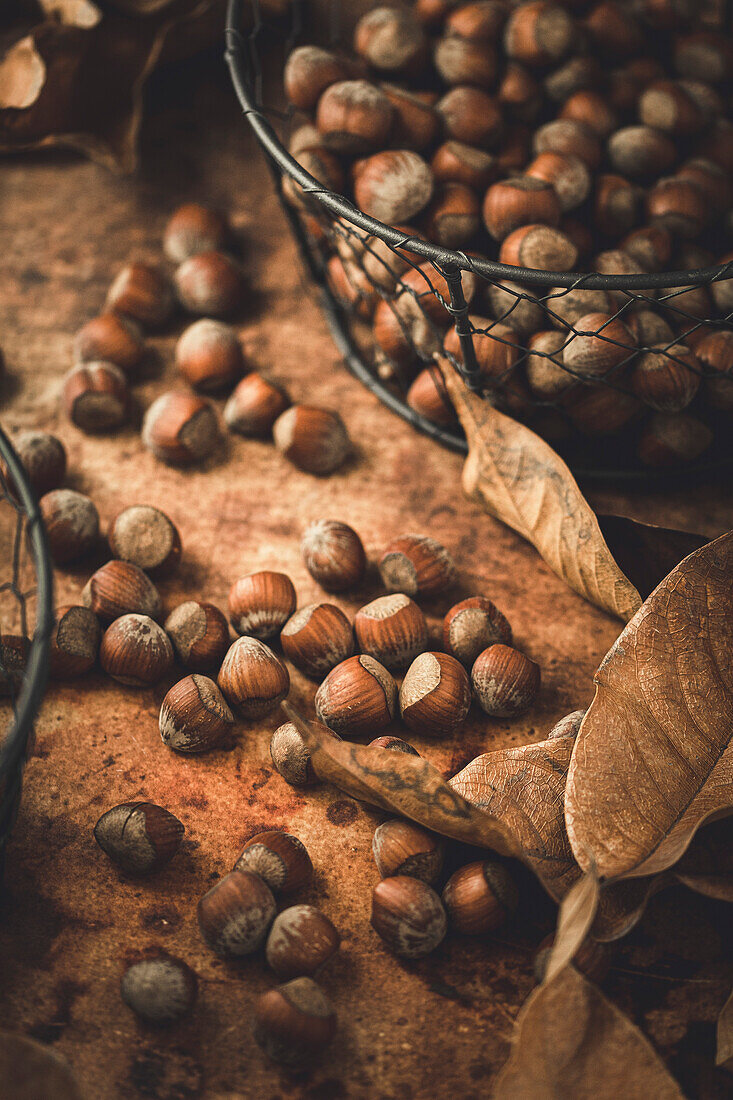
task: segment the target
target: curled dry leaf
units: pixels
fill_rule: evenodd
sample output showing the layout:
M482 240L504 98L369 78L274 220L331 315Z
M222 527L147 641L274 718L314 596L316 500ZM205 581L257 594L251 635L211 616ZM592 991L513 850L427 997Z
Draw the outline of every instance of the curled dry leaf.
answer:
M569 1096L575 1100L648 1100L684 1100L683 1094L646 1038L624 1014L604 997L600 990L572 967L565 967L550 981L544 983L529 996L517 1018L511 1054L496 1082L492 1100L559 1100Z
M733 1070L733 991L722 1008L717 1025L717 1036L716 1065Z
M672 866L687 848L697 829L709 818L730 812L733 805L733 582L733 535L732 531L687 556L655 590L616 641L595 675L596 695L584 719L574 747L566 791L566 824L574 855L585 870L594 862L602 879L652 876Z
M0 61L0 109L24 110L32 106L38 98L46 77L46 66L36 48L33 36L26 36L14 44Z
M0 1032L0 1079L3 1083L3 1100L36 1100L40 1097L51 1097L55 1100L82 1100L81 1094L67 1060L52 1049L23 1036L8 1032Z
M591 870L575 883L568 891L561 903L558 918L557 928L546 969L544 982L550 981L571 963L581 945L585 942L589 934L597 912L600 898L600 891L597 877Z

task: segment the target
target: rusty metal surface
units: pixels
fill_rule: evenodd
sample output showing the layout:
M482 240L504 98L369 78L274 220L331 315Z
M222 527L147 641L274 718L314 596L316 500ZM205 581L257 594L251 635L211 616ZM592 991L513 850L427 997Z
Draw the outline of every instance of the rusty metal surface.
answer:
M492 722L473 715L464 732L448 743L413 742L448 775L480 751L539 737L564 713L590 702L592 673L620 627L570 593L522 541L461 497L460 460L410 431L345 374L302 276L259 156L238 117L220 64L155 82L140 176L122 181L76 159L38 158L2 164L0 331L9 367L0 416L5 427L36 425L56 430L68 447L72 486L92 495L105 522L123 505L145 501L167 510L181 529L185 553L179 574L161 585L166 608L197 594L223 606L229 585L241 573L270 566L291 574L302 604L321 595L298 558L298 534L310 519L334 516L354 525L372 554L392 536L409 531L429 532L453 550L462 570L454 598L473 593L489 594L512 620L518 644L543 666L540 702L525 719ZM0 921L0 1013L5 1024L53 1045L70 1059L90 1099L247 1097L374 1098L485 1097L506 1052L513 1019L531 987L533 950L554 924L553 908L520 869L522 904L517 921L486 941L452 937L430 959L405 965L387 954L368 925L375 815L331 789L294 793L271 768L267 748L277 718L238 728L234 747L189 760L163 748L157 730L157 709L168 685L138 692L95 677L51 689L45 702L8 864ZM133 427L111 438L86 438L58 415L57 397L76 328L99 308L114 270L130 256L156 258L165 217L178 202L195 198L231 209L254 287L240 326L253 363L286 382L294 398L340 407L359 451L355 463L327 481L296 472L268 445L231 437L205 468L185 473L164 468L145 452ZM308 845L318 874L308 899L322 906L343 933L342 955L322 978L340 1018L338 1037L322 1065L305 1078L289 1078L265 1063L250 1034L253 999L273 982L260 958L228 965L203 947L195 922L195 901L231 864L244 840L263 828L291 829ZM712 1069L715 1016L725 998L731 966L726 909L676 890L656 899L644 924L619 951L607 988L659 1046L690 1097L723 1098L731 1079ZM92 840L92 826L102 811L117 802L141 798L157 801L178 815L187 827L184 847L167 870L146 882L120 877ZM119 1000L118 983L126 952L157 943L186 959L202 980L199 1004L191 1020L164 1032L140 1027ZM731 526L730 493L716 486L626 499L607 492L596 504L714 535ZM174 382L171 334L154 340L161 361L135 391L141 407ZM58 573L58 603L74 600L90 570ZM295 675L292 698L310 709L314 686ZM362 592L340 603L351 613L377 590L372 576ZM451 600L428 607L433 633Z

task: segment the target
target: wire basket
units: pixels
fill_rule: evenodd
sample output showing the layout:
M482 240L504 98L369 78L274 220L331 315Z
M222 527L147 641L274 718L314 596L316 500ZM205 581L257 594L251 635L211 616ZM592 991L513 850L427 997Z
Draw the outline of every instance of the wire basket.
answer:
M4 563L0 577L0 711L4 728L0 736L0 877L4 863L6 847L17 813L20 800L23 769L33 747L34 721L40 706L48 674L49 642L53 624L52 571L45 534L38 506L22 465L5 433L0 428L0 559Z
M435 357L445 355L461 373L467 387L544 436L567 460L578 477L613 481L708 475L733 461L733 358L729 377L700 345L712 333L732 334L726 354L733 346L733 261L679 270L615 274L543 270L500 263L482 254L441 247L422 235L380 222L310 174L285 147L293 125L293 111L268 107L263 100L264 76L261 49L268 37L258 2L248 3L250 32L242 35L244 0L230 0L227 21L227 62L242 109L268 159L282 204L319 295L330 329L350 371L394 412L445 446L464 453L467 444L446 395ZM295 0L289 29L275 28L287 52L303 41L306 10ZM331 5L329 45L339 45L339 4ZM660 395L653 375L662 364L670 374ZM712 230L706 244L721 254ZM582 325L589 315L601 317L589 327ZM486 251L496 247L486 234Z

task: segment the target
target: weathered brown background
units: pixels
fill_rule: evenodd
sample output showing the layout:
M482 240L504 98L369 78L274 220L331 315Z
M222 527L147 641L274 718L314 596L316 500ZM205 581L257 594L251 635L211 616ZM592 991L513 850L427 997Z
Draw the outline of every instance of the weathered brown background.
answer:
M290 573L303 603L320 596L298 557L298 536L309 519L337 516L354 525L372 553L402 531L430 532L452 549L462 569L454 594L486 593L509 615L519 644L543 666L543 691L535 710L516 722L491 722L476 715L454 742L414 744L448 774L480 751L540 737L563 713L590 702L592 673L620 626L570 593L526 544L461 497L459 459L412 432L346 375L305 282L262 161L233 100L221 63L214 59L156 79L150 92L141 171L135 179L119 179L73 157L48 156L1 164L0 332L10 371L0 416L6 429L35 424L58 432L68 446L72 485L93 496L105 521L126 503L147 502L164 507L181 528L185 551L179 576L161 586L167 608L194 594L222 604L236 575L268 566ZM521 870L522 906L517 921L485 941L450 937L433 957L415 964L400 963L386 952L368 925L370 891L376 877L369 849L376 816L332 789L296 794L272 771L266 746L277 718L239 729L235 747L192 760L161 747L156 714L167 684L150 691L124 690L97 676L49 691L38 726L37 748L27 770L23 805L10 851L0 922L0 1017L4 1024L52 1044L70 1059L89 1098L283 1097L376 1098L485 1097L506 1054L513 1019L531 987L533 950L554 923L553 908ZM193 198L231 209L253 289L240 325L253 363L287 383L294 398L339 407L358 447L358 459L326 482L295 471L269 445L230 438L206 468L186 473L165 468L144 451L134 427L112 438L84 438L57 411L60 380L71 363L72 333L100 307L114 270L130 256L156 259L164 221L176 203ZM195 923L195 901L231 864L246 837L272 826L289 828L307 843L318 872L311 899L331 915L345 937L341 957L322 978L341 1019L338 1037L322 1066L303 1079L290 1079L266 1064L250 1037L252 1003L273 981L259 957L230 966L204 948ZM655 900L643 925L619 950L606 988L647 1032L691 1097L729 1097L733 1078L713 1069L714 1021L730 986L730 911L675 889ZM186 825L185 847L166 871L147 882L124 880L96 847L91 828L102 811L118 801L154 799L174 811ZM158 943L188 960L202 979L199 1005L192 1020L163 1033L140 1027L119 999L118 982L126 951ZM595 504L715 536L732 525L728 482L702 489L639 495L592 494ZM171 363L174 333L155 341L162 362L136 390L141 407L176 381ZM73 600L87 577L83 571L58 574L58 602ZM292 697L308 709L314 688L295 676ZM343 606L352 611L376 590L373 582ZM429 609L434 629L448 602Z

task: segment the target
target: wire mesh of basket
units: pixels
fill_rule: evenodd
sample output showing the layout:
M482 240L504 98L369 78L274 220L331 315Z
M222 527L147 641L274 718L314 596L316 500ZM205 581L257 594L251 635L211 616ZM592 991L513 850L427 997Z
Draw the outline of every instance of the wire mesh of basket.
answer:
M49 641L53 624L52 571L44 530L38 506L22 465L5 433L0 429L0 557L3 564L0 573L0 736L0 874L3 868L6 847L20 802L23 769L33 747L34 723L42 698L48 671Z
M580 476L621 480L709 473L733 461L733 252L720 257L728 196L716 210L711 188L706 194L708 225L692 243L645 224L638 214L641 189L636 187L637 215L630 219L622 252L616 240L590 239L586 201L565 220L562 245L542 224L512 233L499 248L482 227L479 203L460 206L460 216L440 218L441 204L432 202L419 225L388 224L366 213L344 194L353 157L317 153L306 119L268 105L262 91L273 83L263 66L265 43L272 59L272 38L257 2L247 4L251 30L243 36L244 0L229 0L226 55L239 101L272 167L274 180L335 338L349 369L394 411L448 447L462 451L467 445L446 395L437 361L443 355L459 370L468 388L549 440ZM276 26L285 58L295 45L307 40L307 5L294 3L288 27ZM714 136L697 135L677 141L676 161L687 169ZM481 185L518 175L519 164L491 168L489 156ZM329 45L341 45L339 8L330 6ZM714 163L710 171L726 195L725 171ZM440 183L440 200L453 198L449 180ZM581 256L595 267L595 271L574 271ZM663 54L668 45L660 32L653 47ZM423 152L426 160L442 139L436 136ZM557 258L554 271L539 264L542 257ZM471 251L458 246L470 237Z

